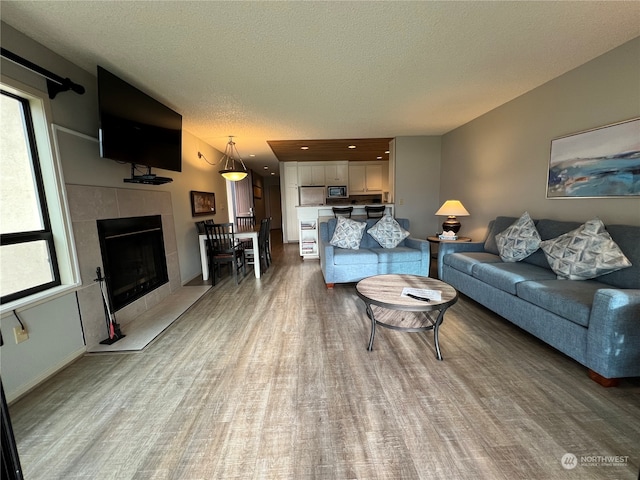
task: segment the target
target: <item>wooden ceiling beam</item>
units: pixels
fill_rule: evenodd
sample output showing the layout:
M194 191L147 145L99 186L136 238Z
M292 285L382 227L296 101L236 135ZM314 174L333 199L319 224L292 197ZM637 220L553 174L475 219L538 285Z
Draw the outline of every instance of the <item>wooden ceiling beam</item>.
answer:
M271 140L267 141L278 160L283 162L294 161L302 162L309 161L367 161L388 160L389 143L393 138L343 139L309 140ZM355 145L356 149L350 149L348 145ZM309 147L304 151L302 147Z

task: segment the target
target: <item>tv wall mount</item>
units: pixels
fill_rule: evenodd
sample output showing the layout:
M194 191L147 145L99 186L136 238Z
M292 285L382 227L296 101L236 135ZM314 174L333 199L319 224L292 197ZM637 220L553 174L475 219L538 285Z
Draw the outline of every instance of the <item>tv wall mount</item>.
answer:
M147 167L147 173L140 175L136 175L136 164L131 164L131 177L123 179L125 183L147 184L150 185L160 185L172 182L174 179L167 177L161 177L151 173L151 167Z

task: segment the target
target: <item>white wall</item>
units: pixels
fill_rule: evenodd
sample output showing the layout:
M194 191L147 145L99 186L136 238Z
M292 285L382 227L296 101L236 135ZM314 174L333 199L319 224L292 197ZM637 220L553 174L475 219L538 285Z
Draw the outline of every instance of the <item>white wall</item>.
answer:
M8 403L23 394L73 360L84 353L85 349L75 293L71 293L47 302L19 312L19 316L29 335L29 339L19 344L15 343L13 329L20 325L13 315L2 316L1 327L4 344L0 349L0 363L2 370L2 381Z
M395 138L395 215L399 218L409 218L411 237L426 239L430 235L434 235L442 222L442 218L434 216L435 211L439 208L440 190L440 172L441 138L433 136L409 136Z
M526 210L535 218L547 218L585 221L598 215L605 223L640 224L640 201L639 197L618 199L546 199L546 186L551 139L569 134L640 116L640 38L637 38L537 88L443 136L442 143L442 173L440 179L440 201L455 197L462 201L472 216L462 218L461 234L480 240L484 238L487 222L499 215L519 216Z

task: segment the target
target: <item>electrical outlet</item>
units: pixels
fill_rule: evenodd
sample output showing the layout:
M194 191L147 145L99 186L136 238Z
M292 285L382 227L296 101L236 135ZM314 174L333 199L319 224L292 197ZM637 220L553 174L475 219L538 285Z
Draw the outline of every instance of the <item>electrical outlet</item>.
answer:
M29 338L27 330L24 330L20 327L14 327L14 333L16 344L18 344L25 341Z

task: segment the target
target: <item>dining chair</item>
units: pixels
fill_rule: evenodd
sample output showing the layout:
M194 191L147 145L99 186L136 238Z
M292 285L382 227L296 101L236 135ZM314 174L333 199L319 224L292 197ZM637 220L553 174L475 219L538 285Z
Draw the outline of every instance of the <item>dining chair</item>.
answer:
M258 248L261 262L264 261L265 271L270 265L270 259L268 253L268 248L269 226L270 222L269 218L264 218L261 222L260 228L258 236Z
M384 215L385 210L386 206L385 205L382 205L378 206L365 206L365 211L368 219L369 218L382 218Z
M267 223L265 237L265 256L267 260L267 264L269 267L272 261L271 252L270 238L271 239L270 235L271 227L270 229L272 218L273 217L268 217L267 219Z
M255 261L259 261L263 272L267 270L271 262L269 249L269 232L270 218L261 219L258 235L258 245L250 250L246 250L247 260L247 264L254 264Z
M198 234L206 234L205 229L205 225L207 224L211 225L215 224L213 220L206 220L202 221L196 221L195 223L197 230Z
M334 217L343 216L349 218L351 218L353 207L332 207L333 213L334 213Z
M239 229L249 229L254 227L256 222L255 216L236 216L236 224Z
M239 282L239 273L241 268L243 271L243 275L246 275L246 262L244 249L241 243L236 242L233 223L212 224L214 225L205 224L205 230L207 235L207 239L209 262L209 267L212 278L212 284L216 285L216 276L220 274L221 264L227 264L231 268L236 286Z
M240 216L236 216L236 223L238 230L249 230L255 227L255 216L246 216L242 215ZM240 241L245 249L245 250L249 250L253 248L252 241L249 239L242 239Z

